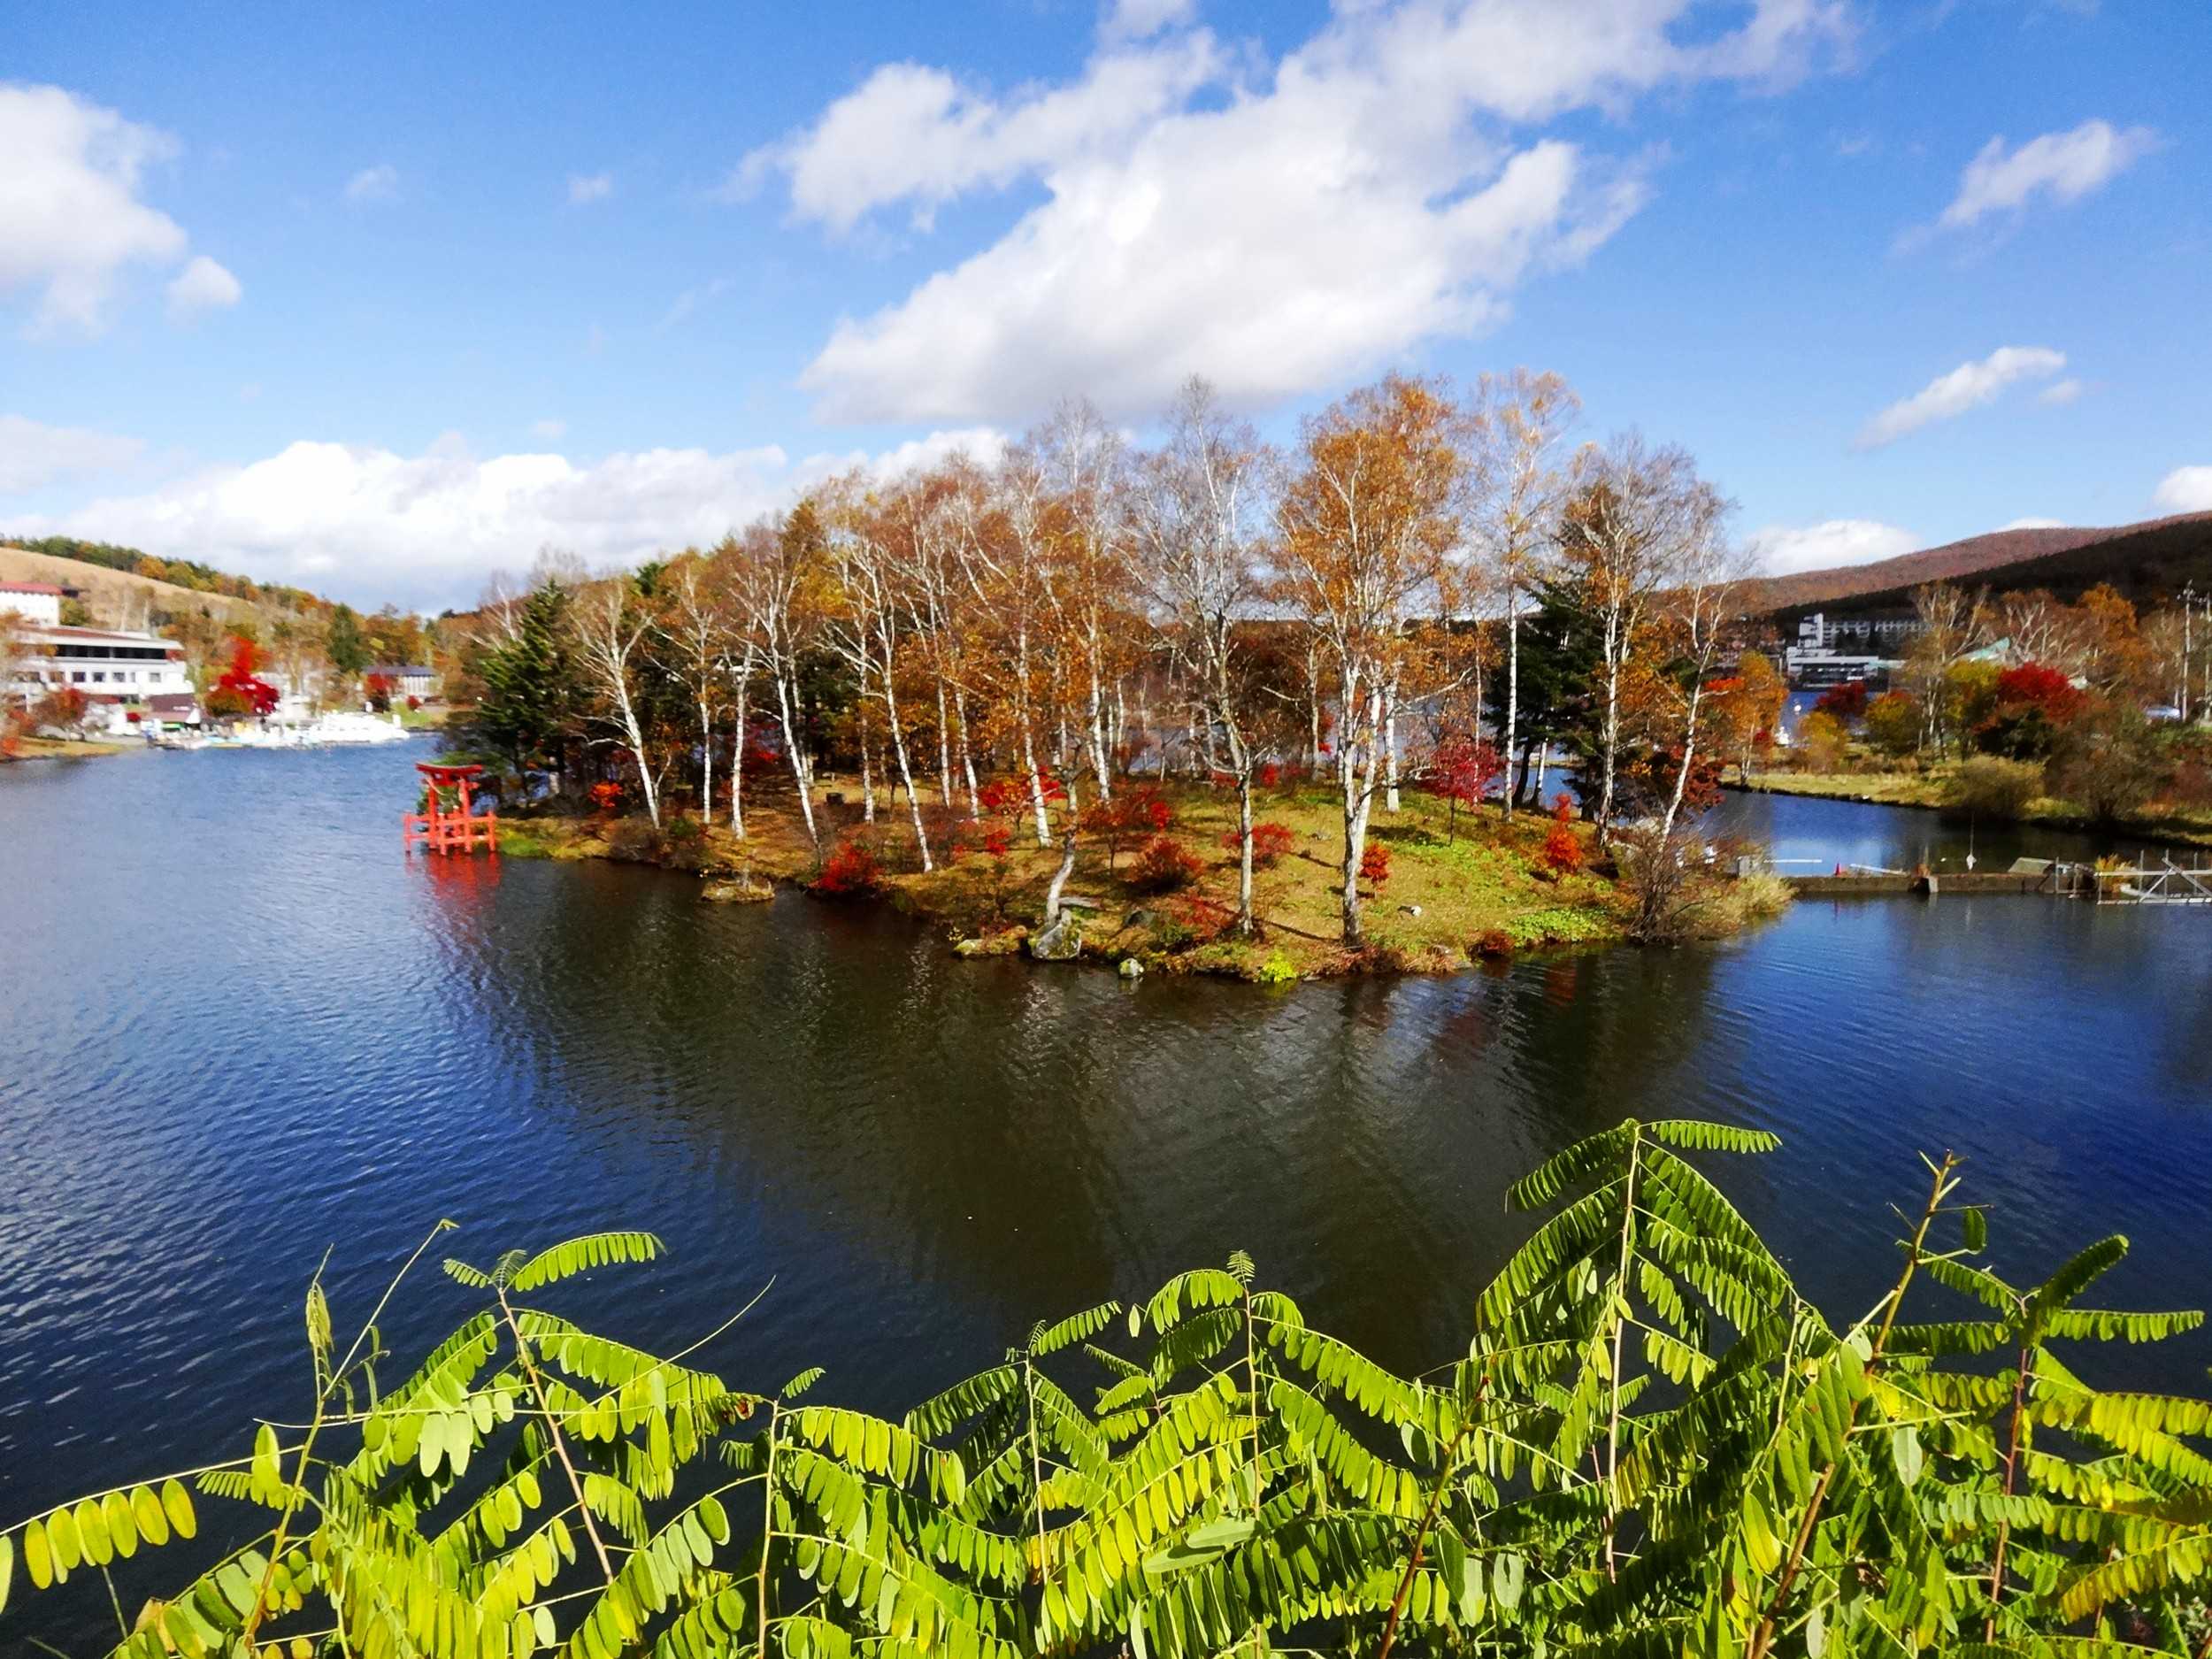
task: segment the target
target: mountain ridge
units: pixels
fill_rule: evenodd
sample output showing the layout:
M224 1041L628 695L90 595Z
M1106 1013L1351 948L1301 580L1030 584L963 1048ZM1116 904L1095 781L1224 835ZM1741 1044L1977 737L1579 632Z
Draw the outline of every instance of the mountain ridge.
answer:
M2212 512L2195 512L2111 526L2040 526L1993 532L1866 564L1752 579L1744 607L1748 612L1787 616L1820 609L1850 611L1908 603L1911 589L1939 580L2001 591L2047 587L2061 598L2073 599L2086 588L2105 580L2135 601L2168 598L2191 580L2212 592Z

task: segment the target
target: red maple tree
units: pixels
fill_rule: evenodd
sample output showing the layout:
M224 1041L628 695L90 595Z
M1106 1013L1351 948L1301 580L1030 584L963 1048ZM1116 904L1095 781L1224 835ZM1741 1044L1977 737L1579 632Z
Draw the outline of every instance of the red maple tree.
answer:
M208 712L219 718L265 717L273 712L280 697L277 688L257 674L262 660L258 648L250 640L234 636L229 664L206 700Z
M1463 804L1471 809L1482 799L1504 772L1503 761L1494 746L1487 741L1456 735L1439 742L1432 757L1426 781L1431 792L1448 801L1448 841L1455 838L1455 813Z

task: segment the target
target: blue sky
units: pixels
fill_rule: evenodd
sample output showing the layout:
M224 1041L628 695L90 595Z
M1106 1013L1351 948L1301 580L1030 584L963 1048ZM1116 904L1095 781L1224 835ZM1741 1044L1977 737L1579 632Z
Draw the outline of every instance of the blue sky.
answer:
M986 451L1064 394L1087 394L1137 432L1185 374L1203 373L1284 439L1302 411L1384 370L1557 369L1581 393L1588 436L1628 426L1686 444L1740 507L1736 530L1778 568L1879 557L2025 519L2108 524L2212 504L2212 189L2207 188L2212 10L2190 0L1385 0L1254 6L1187 0L987 0L972 5L471 7L381 13L242 4L11 8L1 27L0 307L0 530L105 536L373 603L455 603L550 544L609 562L712 536L844 464L894 467L963 442Z

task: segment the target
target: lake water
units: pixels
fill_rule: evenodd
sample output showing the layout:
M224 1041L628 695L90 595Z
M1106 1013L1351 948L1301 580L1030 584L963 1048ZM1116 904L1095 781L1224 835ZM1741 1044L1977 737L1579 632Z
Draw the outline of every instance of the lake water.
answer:
M81 1490L244 1448L253 1415L296 1416L308 1380L299 1310L306 1280L327 1248L333 1308L348 1328L438 1217L462 1225L434 1251L477 1260L612 1225L658 1231L671 1258L582 1283L571 1305L614 1333L672 1349L774 1285L710 1359L734 1380L771 1387L808 1363L854 1402L893 1407L989 1360L1032 1324L1243 1248L1321 1324L1402 1367L1460 1352L1474 1294L1525 1228L1502 1210L1505 1186L1553 1149L1629 1114L1708 1116L1778 1130L1784 1150L1723 1169L1724 1182L1832 1312L1856 1313L1894 1271L1889 1204L1923 1191L1917 1152L1960 1151L2006 1268L2033 1274L2105 1231L2134 1239L2112 1299L2154 1306L2212 1304L2212 910L2127 910L2015 896L1801 903L1778 923L1718 947L1529 957L1496 974L1256 987L957 959L911 923L787 896L751 908L703 905L684 878L608 865L406 858L397 823L427 741L377 750L171 754L0 768L0 1525ZM1925 814L1784 797L1735 797L1723 811L1788 857L1895 864L1962 855L1965 834ZM404 1354L463 1315L462 1295L431 1269L386 1326ZM2147 1386L2200 1386L2212 1347L2199 1336L2128 1358ZM1976 832L1979 859L2093 850L2078 838Z

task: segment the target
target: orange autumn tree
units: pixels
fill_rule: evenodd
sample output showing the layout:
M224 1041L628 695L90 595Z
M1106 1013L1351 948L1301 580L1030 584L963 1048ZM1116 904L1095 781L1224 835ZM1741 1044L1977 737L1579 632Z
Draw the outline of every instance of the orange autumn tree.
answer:
M1442 613L1448 557L1460 542L1467 465L1462 443L1466 420L1442 382L1394 375L1347 396L1304 422L1296 465L1278 508L1282 597L1305 620L1337 689L1339 727L1333 759L1342 817L1342 937L1349 947L1363 944L1359 879L1376 789L1399 688L1418 665L1415 621Z

